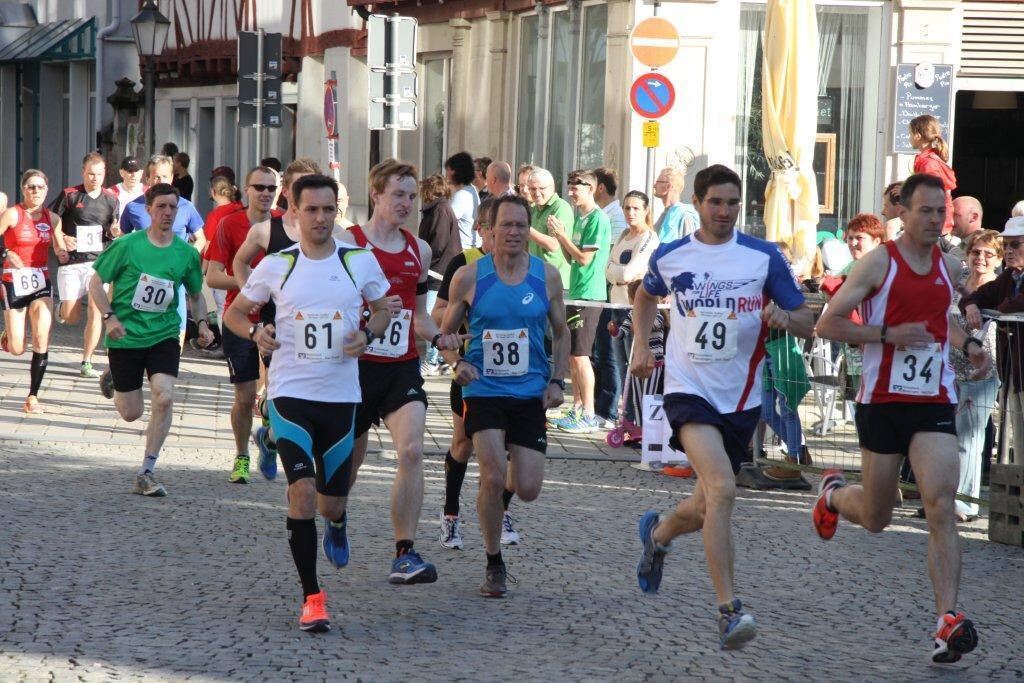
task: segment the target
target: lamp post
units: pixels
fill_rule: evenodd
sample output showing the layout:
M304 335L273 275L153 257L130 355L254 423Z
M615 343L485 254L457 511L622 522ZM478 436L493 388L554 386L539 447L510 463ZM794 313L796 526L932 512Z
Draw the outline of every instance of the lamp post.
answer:
M144 104L146 111L146 141L149 154L155 153L155 73L154 60L162 51L165 46L171 23L159 10L154 0L146 0L139 13L130 20L138 53L144 64Z

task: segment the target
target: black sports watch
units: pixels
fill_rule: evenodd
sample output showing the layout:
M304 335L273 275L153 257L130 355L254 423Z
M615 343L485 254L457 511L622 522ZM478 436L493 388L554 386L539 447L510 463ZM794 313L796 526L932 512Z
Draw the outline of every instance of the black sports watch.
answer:
M558 386L564 393L565 389L565 381L561 379L553 378L549 380L549 384L554 384Z
M104 322L115 315L115 311L111 310L102 315L102 319Z
M961 347L962 352L966 355L970 354L969 353L968 348L971 343L976 344L978 347L983 349L984 347L981 341L975 337L969 335Z

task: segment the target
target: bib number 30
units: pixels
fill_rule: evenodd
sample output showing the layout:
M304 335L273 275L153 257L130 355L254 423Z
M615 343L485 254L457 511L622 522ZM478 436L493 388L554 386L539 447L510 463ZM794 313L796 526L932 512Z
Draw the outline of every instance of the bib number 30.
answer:
M132 299L132 307L139 311L161 313L167 311L174 299L174 281L154 277L147 274L141 274Z
M936 343L918 347L899 347L894 351L890 375L889 393L893 393L916 396L938 396L943 369L943 360L941 346Z

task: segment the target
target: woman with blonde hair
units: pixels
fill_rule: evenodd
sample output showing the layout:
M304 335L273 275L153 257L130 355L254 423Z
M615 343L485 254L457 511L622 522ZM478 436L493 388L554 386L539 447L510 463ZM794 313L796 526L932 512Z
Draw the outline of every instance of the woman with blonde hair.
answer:
M916 175L921 173L936 176L942 180L946 194L946 213L944 226L942 231L944 235L952 232L953 222L952 190L957 188L956 176L949 164L949 147L942 136L941 124L933 115L922 115L913 119L909 124L911 145L919 151L914 160L913 170Z

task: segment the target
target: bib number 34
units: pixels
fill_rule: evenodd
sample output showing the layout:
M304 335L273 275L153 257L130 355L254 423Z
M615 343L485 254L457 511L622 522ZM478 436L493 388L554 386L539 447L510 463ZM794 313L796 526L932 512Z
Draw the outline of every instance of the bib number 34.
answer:
M917 347L899 347L894 351L890 375L889 393L893 393L916 396L938 396L943 369L942 345L935 343Z

